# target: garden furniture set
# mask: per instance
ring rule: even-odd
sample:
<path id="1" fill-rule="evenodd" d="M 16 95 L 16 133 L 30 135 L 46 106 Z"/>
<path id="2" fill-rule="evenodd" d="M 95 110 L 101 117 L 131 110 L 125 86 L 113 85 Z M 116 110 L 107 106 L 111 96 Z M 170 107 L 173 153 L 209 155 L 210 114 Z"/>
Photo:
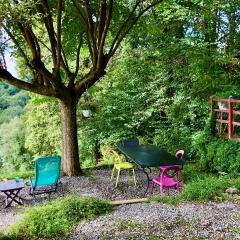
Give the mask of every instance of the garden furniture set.
<path id="1" fill-rule="evenodd" d="M 53 156 L 49 157 L 45 157 L 39 158 L 35 161 L 35 179 L 30 179 L 28 183 L 30 186 L 29 194 L 33 196 L 34 200 L 36 200 L 36 195 L 45 193 L 50 194 L 51 192 L 55 192 L 59 189 L 63 194 L 62 184 L 60 180 L 60 172 L 61 162 L 59 156 Z M 23 180 L 16 177 L 15 180 L 9 180 L 0 182 L 0 192 L 2 192 L 6 195 L 5 204 L 5 208 L 10 207 L 13 202 L 18 203 L 16 204 L 22 205 L 24 199 L 19 196 L 20 192 L 25 186 L 25 184 Z"/>
<path id="2" fill-rule="evenodd" d="M 117 146 L 118 150 L 122 155 L 113 150 L 111 152 L 114 157 L 114 165 L 112 170 L 111 179 L 112 181 L 116 169 L 117 175 L 115 186 L 116 188 L 118 185 L 120 173 L 123 170 L 132 171 L 133 181 L 136 186 L 136 180 L 134 166 L 134 162 L 142 172 L 146 175 L 147 183 L 146 189 L 144 195 L 148 192 L 150 183 L 151 183 L 150 193 L 153 193 L 154 187 L 158 184 L 162 196 L 164 188 L 176 188 L 178 193 L 180 190 L 180 181 L 183 185 L 183 178 L 182 171 L 184 163 L 183 156 L 185 151 L 181 150 L 178 150 L 175 156 L 167 152 L 158 146 L 150 145 L 140 145 L 138 140 L 135 139 L 131 140 L 129 139 L 124 141 Z M 63 194 L 63 187 L 60 178 L 61 161 L 59 156 L 53 156 L 49 157 L 44 157 L 38 158 L 35 162 L 35 179 L 30 179 L 29 183 L 30 187 L 29 194 L 33 196 L 34 200 L 36 200 L 36 195 L 44 193 L 50 194 L 50 193 L 59 191 Z M 13 202 L 22 205 L 24 199 L 18 195 L 25 186 L 24 181 L 16 177 L 17 179 L 0 182 L 0 192 L 2 192 L 6 195 L 5 206 L 10 207 Z M 151 172 L 151 168 L 159 168 L 159 175 L 156 177 L 151 179 L 149 175 Z M 132 162 L 125 161 L 127 160 Z"/>
<path id="3" fill-rule="evenodd" d="M 126 140 L 118 145 L 118 150 L 129 160 L 135 163 L 139 168 L 141 170 L 145 173 L 147 180 L 147 186 L 144 195 L 148 192 L 149 186 L 151 182 L 152 184 L 151 192 L 152 192 L 155 184 L 158 184 L 160 187 L 160 193 L 162 194 L 164 188 L 171 188 L 171 187 L 175 188 L 179 191 L 179 184 L 180 180 L 183 184 L 183 178 L 182 171 L 184 163 L 183 156 L 185 151 L 181 150 L 178 150 L 175 156 L 169 153 L 161 148 L 157 146 L 151 145 L 139 145 L 138 140 Z M 152 167 L 159 168 L 160 172 L 158 177 L 151 179 L 149 176 L 148 170 L 150 173 Z M 170 172 L 172 171 L 176 172 L 173 174 Z"/>

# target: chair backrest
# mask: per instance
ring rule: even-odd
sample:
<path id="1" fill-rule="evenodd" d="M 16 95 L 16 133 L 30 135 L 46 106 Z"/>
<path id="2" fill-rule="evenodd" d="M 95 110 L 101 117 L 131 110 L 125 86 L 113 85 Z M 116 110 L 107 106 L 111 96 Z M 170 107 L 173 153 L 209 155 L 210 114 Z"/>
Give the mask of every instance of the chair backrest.
<path id="1" fill-rule="evenodd" d="M 139 140 L 137 139 L 126 139 L 122 141 L 123 146 L 126 147 L 132 147 L 139 146 Z"/>
<path id="2" fill-rule="evenodd" d="M 177 150 L 175 156 L 177 157 L 175 158 L 182 159 L 184 155 L 184 150 L 180 149 L 181 150 Z"/>
<path id="3" fill-rule="evenodd" d="M 167 179 L 172 178 L 170 179 L 175 178 L 176 181 L 178 181 L 178 174 L 180 171 L 180 170 L 179 166 L 176 166 L 172 165 L 174 166 L 169 166 L 169 167 L 163 170 L 160 177 L 161 177 L 161 180 L 162 182 Z"/>
<path id="4" fill-rule="evenodd" d="M 115 150 L 112 150 L 112 153 L 114 157 L 114 164 L 118 164 L 125 161 L 122 155 L 118 154 Z"/>
<path id="5" fill-rule="evenodd" d="M 35 186 L 41 186 L 52 185 L 57 184 L 58 181 L 60 176 L 60 168 L 61 164 L 60 157 L 58 156 L 52 156 L 48 157 L 43 157 L 36 159 L 35 164 Z"/>

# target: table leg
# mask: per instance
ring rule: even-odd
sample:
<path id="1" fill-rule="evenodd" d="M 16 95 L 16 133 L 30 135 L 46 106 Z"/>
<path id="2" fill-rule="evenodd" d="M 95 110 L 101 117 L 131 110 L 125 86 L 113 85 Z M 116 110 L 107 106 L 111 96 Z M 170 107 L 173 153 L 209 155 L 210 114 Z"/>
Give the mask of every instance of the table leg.
<path id="1" fill-rule="evenodd" d="M 144 197 L 148 191 L 149 187 L 149 184 L 151 180 L 148 173 L 145 169 L 144 167 L 142 170 L 146 175 L 147 177 L 147 187 L 144 193 Z M 150 173 L 151 173 L 151 169 L 149 168 L 147 169 L 150 169 Z"/>
<path id="2" fill-rule="evenodd" d="M 5 208 L 6 208 L 10 207 L 13 201 L 20 205 L 23 205 L 22 202 L 19 201 L 24 199 L 19 196 L 18 195 L 20 191 L 20 189 L 17 190 L 9 191 L 6 191 L 4 192 L 7 197 L 6 198 L 6 204 Z M 9 203 L 8 200 L 8 199 L 10 199 Z M 15 199 L 17 198 L 20 200 Z"/>

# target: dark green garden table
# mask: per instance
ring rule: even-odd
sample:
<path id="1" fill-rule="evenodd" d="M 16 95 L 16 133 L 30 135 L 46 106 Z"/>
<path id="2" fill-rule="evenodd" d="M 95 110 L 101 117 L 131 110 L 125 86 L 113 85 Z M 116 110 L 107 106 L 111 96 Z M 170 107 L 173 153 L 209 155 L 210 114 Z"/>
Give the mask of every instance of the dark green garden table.
<path id="1" fill-rule="evenodd" d="M 150 169 L 152 167 L 157 167 L 171 165 L 179 165 L 183 166 L 184 162 L 184 160 L 176 158 L 175 156 L 167 152 L 161 148 L 157 146 L 151 145 L 128 146 L 127 146 L 119 145 L 118 148 L 121 153 L 128 159 L 132 161 L 137 164 L 142 171 L 146 174 L 147 180 L 147 187 L 144 196 L 147 192 L 149 187 L 149 184 L 151 180 L 146 169 Z"/>

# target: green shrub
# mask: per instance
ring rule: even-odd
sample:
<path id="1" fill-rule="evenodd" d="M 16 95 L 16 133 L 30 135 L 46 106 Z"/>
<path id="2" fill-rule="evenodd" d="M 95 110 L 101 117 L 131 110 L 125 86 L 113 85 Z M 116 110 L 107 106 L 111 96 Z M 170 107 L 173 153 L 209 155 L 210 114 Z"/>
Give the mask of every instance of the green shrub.
<path id="1" fill-rule="evenodd" d="M 235 187 L 240 190 L 240 177 L 232 179 L 230 181 L 230 186 Z"/>
<path id="2" fill-rule="evenodd" d="M 197 162 L 193 164 L 190 163 L 185 165 L 183 169 L 184 182 L 187 183 L 192 182 L 196 180 L 205 178 L 205 177 L 209 176 L 209 173 L 206 172 L 205 169 L 202 169 L 201 163 Z"/>
<path id="3" fill-rule="evenodd" d="M 11 228 L 10 233 L 12 237 L 16 236 L 20 237 L 24 239 L 29 239 L 50 238 L 60 236 L 66 236 L 73 227 L 77 223 L 84 219 L 91 219 L 101 214 L 107 213 L 111 211 L 111 206 L 108 202 L 101 200 L 93 198 L 86 198 L 82 199 L 78 197 L 71 196 L 67 196 L 67 197 L 53 201 L 53 202 L 27 209 L 27 210 L 22 219 Z"/>
<path id="4" fill-rule="evenodd" d="M 202 179 L 196 179 L 192 182 L 186 185 L 182 193 L 181 192 L 181 197 L 182 199 L 190 201 L 195 200 L 205 201 L 214 199 L 214 197 L 220 194 L 226 189 L 229 184 L 229 179 L 225 177 L 219 177 L 209 176 Z"/>
<path id="5" fill-rule="evenodd" d="M 104 145 L 103 147 L 102 145 L 100 149 L 102 157 L 102 161 L 110 165 L 113 165 L 114 161 L 114 157 L 112 152 L 114 149 L 114 147 L 110 145 Z"/>
<path id="6" fill-rule="evenodd" d="M 25 148 L 25 141 L 26 133 L 24 119 L 19 117 L 14 117 L 10 121 L 0 125 L 0 133 L 1 131 L 0 140 L 0 170 L 8 172 L 15 171 L 23 171 L 30 168 L 33 164 L 32 163 L 32 156 L 30 151 Z"/>
<path id="7" fill-rule="evenodd" d="M 192 136 L 192 145 L 193 149 L 196 153 L 196 159 L 198 159 L 202 169 L 209 172 L 215 173 L 222 172 L 227 173 L 231 176 L 235 176 L 239 174 L 240 170 L 240 144 L 239 142 L 221 138 L 215 137 L 215 122 L 212 120 L 213 116 L 211 116 L 206 123 L 205 129 L 196 133 Z"/>
<path id="8" fill-rule="evenodd" d="M 183 200 L 192 201 L 204 201 L 213 200 L 217 197 L 221 196 L 225 189 L 229 187 L 236 187 L 240 189 L 240 177 L 238 178 L 231 179 L 227 176 L 220 176 L 212 175 L 208 173 L 204 172 L 199 169 L 199 164 L 198 163 L 194 164 L 190 164 L 185 166 L 183 171 L 185 184 L 183 189 L 181 193 L 177 195 L 173 196 L 169 196 L 165 195 L 163 196 L 157 195 L 150 199 L 151 200 L 163 203 L 172 204 L 176 204 Z"/>
<path id="9" fill-rule="evenodd" d="M 2 233 L 0 231 L 0 239 L 3 240 L 8 240 L 9 238 Z"/>
<path id="10" fill-rule="evenodd" d="M 172 204 L 174 205 L 179 203 L 179 202 L 184 200 L 191 201 L 203 201 L 214 200 L 216 196 L 220 196 L 223 192 L 229 185 L 229 181 L 227 178 L 221 177 L 220 177 L 209 176 L 202 179 L 198 179 L 196 178 L 193 182 L 186 184 L 183 190 L 179 195 L 173 196 L 166 196 L 168 195 L 162 196 L 158 195 L 153 197 L 152 200 L 155 201 L 163 203 Z"/>

